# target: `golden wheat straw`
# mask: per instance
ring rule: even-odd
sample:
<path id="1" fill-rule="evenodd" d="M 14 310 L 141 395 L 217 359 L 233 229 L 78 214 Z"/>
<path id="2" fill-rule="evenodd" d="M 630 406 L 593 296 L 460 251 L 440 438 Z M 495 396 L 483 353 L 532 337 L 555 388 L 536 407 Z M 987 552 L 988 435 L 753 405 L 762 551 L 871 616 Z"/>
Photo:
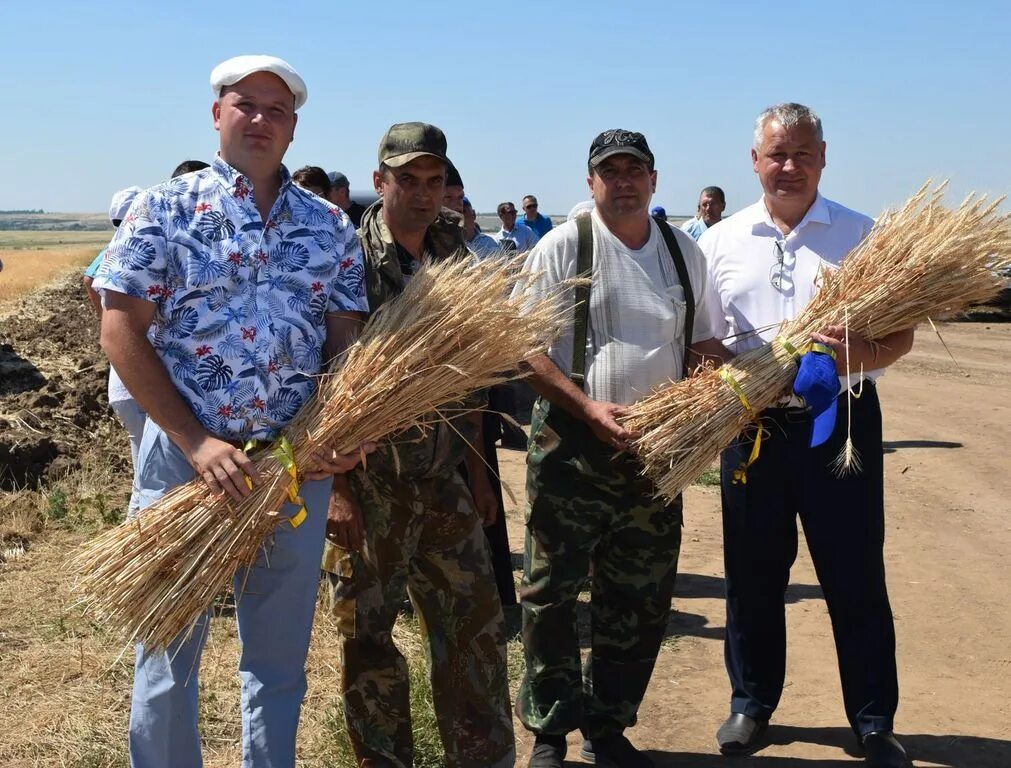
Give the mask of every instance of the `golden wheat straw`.
<path id="1" fill-rule="evenodd" d="M 987 203 L 986 198 L 970 195 L 954 211 L 940 204 L 946 183 L 932 189 L 929 181 L 897 211 L 884 213 L 867 238 L 847 256 L 840 269 L 823 271 L 819 291 L 799 317 L 783 325 L 779 333 L 799 349 L 809 342 L 811 334 L 831 325 L 842 325 L 868 339 L 880 339 L 894 332 L 912 328 L 931 317 L 951 316 L 993 298 L 1007 282 L 999 272 L 1011 266 L 1011 217 L 997 213 L 1003 198 Z M 635 445 L 646 472 L 663 495 L 673 497 L 698 477 L 734 438 L 753 423 L 752 417 L 716 369 L 710 368 L 689 379 L 666 385 L 632 406 L 622 424 L 641 433 Z M 744 353 L 725 366 L 741 385 L 755 413 L 769 407 L 790 389 L 796 369 L 793 357 L 777 342 Z"/>
<path id="2" fill-rule="evenodd" d="M 320 381 L 316 395 L 284 430 L 300 470 L 310 468 L 310 457 L 319 446 L 335 446 L 343 453 L 414 426 L 430 427 L 433 412 L 476 391 L 507 380 L 520 362 L 544 351 L 556 334 L 563 317 L 558 299 L 565 286 L 534 301 L 530 289 L 532 276 L 521 274 L 516 260 L 485 260 L 479 263 L 449 262 L 426 266 L 413 277 L 402 295 L 371 317 L 360 338 Z M 192 632 L 195 623 L 238 570 L 255 561 L 266 537 L 282 521 L 275 512 L 285 504 L 289 476 L 268 450 L 253 456 L 260 481 L 242 504 L 212 495 L 203 482 L 195 480 L 177 488 L 135 518 L 97 536 L 75 560 L 81 576 L 77 585 L 87 609 L 99 620 L 152 647 L 164 648 L 183 631 Z M 511 298 L 514 284 L 522 289 Z"/>

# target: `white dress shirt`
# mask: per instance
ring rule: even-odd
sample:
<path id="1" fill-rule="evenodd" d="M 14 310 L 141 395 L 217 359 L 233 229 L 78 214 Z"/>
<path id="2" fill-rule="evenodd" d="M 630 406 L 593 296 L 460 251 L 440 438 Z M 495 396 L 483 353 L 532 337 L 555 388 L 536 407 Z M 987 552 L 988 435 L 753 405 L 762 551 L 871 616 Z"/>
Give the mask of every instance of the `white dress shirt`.
<path id="1" fill-rule="evenodd" d="M 775 339 L 784 321 L 793 320 L 803 311 L 817 291 L 821 270 L 838 268 L 845 257 L 869 232 L 874 223 L 872 219 L 825 198 L 819 193 L 802 221 L 785 237 L 773 221 L 762 199 L 710 228 L 700 237 L 699 244 L 707 260 L 710 284 L 718 299 L 711 304 L 713 331 L 729 348 L 738 353 L 755 348 Z M 882 373 L 878 370 L 864 371 L 864 377 L 874 379 Z M 859 374 L 850 376 L 850 384 L 856 385 Z M 844 390 L 847 381 L 844 376 L 839 379 Z"/>

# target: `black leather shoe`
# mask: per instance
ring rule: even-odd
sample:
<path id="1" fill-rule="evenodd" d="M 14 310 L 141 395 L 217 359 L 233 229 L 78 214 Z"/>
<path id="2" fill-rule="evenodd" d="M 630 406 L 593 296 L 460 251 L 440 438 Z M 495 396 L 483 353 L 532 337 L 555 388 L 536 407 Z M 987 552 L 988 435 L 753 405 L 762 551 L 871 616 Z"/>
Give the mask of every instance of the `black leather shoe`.
<path id="1" fill-rule="evenodd" d="M 862 737 L 862 742 L 865 752 L 865 763 L 872 768 L 910 768 L 911 763 L 904 749 L 891 731 L 870 732 Z"/>
<path id="2" fill-rule="evenodd" d="M 617 733 L 591 739 L 585 739 L 580 752 L 580 757 L 587 762 L 595 764 L 600 768 L 655 768 L 652 760 L 633 746 L 623 734 Z"/>
<path id="3" fill-rule="evenodd" d="M 540 734 L 536 737 L 528 768 L 562 768 L 567 748 L 565 736 Z"/>
<path id="4" fill-rule="evenodd" d="M 747 755 L 757 750 L 761 744 L 761 738 L 768 726 L 768 721 L 757 720 L 746 715 L 736 713 L 731 715 L 719 729 L 716 737 L 720 752 L 725 755 Z"/>

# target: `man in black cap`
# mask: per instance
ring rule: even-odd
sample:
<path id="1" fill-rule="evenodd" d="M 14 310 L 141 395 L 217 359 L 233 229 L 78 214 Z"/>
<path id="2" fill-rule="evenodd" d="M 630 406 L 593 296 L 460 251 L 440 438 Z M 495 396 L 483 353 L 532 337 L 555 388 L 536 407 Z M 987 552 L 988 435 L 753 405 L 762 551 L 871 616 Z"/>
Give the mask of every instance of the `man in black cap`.
<path id="1" fill-rule="evenodd" d="M 509 699 L 504 620 L 483 529 L 495 520 L 498 507 L 483 463 L 474 447 L 482 444 L 481 413 L 462 403 L 451 424 L 434 418 L 428 431 L 415 430 L 378 449 L 363 471 L 342 476 L 335 486 L 343 498 L 331 508 L 323 564 L 330 584 L 333 611 L 341 633 L 343 709 L 357 760 L 373 766 L 411 766 L 413 757 L 407 667 L 392 638 L 392 629 L 407 589 L 428 641 L 434 704 L 448 767 L 483 768 L 513 766 L 515 750 Z M 433 259 L 472 258 L 464 242 L 460 216 L 442 206 L 449 163 L 443 131 L 422 122 L 393 125 L 382 140 L 374 182 L 381 199 L 366 209 L 358 235 L 363 246 L 370 313 L 397 296 L 420 266 Z M 457 470 L 466 461 L 468 482 Z"/>
<path id="2" fill-rule="evenodd" d="M 461 175 L 454 165 L 450 162 L 447 169 L 447 177 L 445 190 L 443 198 L 443 206 L 463 215 L 464 211 L 464 186 Z"/>
<path id="3" fill-rule="evenodd" d="M 546 233 L 525 263 L 537 291 L 549 291 L 560 281 L 591 273 L 593 284 L 573 289 L 571 320 L 545 354 L 533 359 L 530 383 L 540 396 L 534 407 L 528 456 L 526 540 L 521 598 L 526 671 L 517 699 L 517 716 L 537 736 L 529 768 L 560 768 L 566 752 L 566 734 L 579 728 L 585 737 L 581 755 L 604 768 L 645 768 L 653 764 L 622 733 L 635 722 L 669 618 L 681 537 L 682 503 L 658 500 L 655 486 L 640 474 L 642 465 L 628 450 L 632 435 L 617 422 L 626 407 L 662 383 L 682 378 L 701 354 L 722 357 L 727 352 L 712 336 L 707 309 L 706 269 L 702 254 L 689 236 L 648 215 L 656 180 L 654 157 L 643 134 L 615 129 L 598 135 L 590 147 L 587 180 L 596 208 Z M 575 606 L 592 566 L 592 644 L 584 675 L 581 671 Z"/>
<path id="4" fill-rule="evenodd" d="M 341 208 L 349 217 L 356 228 L 360 227 L 365 207 L 358 203 L 351 200 L 350 193 L 350 183 L 345 174 L 337 171 L 328 174 L 330 184 L 327 196 L 330 202 Z"/>

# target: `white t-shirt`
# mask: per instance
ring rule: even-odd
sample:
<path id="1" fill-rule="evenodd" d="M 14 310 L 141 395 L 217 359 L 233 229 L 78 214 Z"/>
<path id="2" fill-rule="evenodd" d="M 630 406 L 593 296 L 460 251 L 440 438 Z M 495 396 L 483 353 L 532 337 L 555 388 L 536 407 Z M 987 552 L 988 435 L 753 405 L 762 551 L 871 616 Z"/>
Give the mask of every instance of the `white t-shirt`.
<path id="1" fill-rule="evenodd" d="M 110 365 L 108 385 L 108 399 L 110 403 L 118 402 L 133 399 L 132 395 L 129 393 L 115 369 Z"/>
<path id="2" fill-rule="evenodd" d="M 594 240 L 592 280 L 586 348 L 586 378 L 583 390 L 593 399 L 625 405 L 642 398 L 658 386 L 683 377 L 685 294 L 657 223 L 650 218 L 651 235 L 643 248 L 631 250 L 608 230 L 595 210 L 591 215 Z M 577 277 L 577 223 L 571 220 L 547 233 L 530 254 L 523 269 L 539 274 L 533 285 L 533 293 L 544 292 L 561 281 Z M 692 342 L 712 338 L 706 271 L 703 254 L 690 236 L 673 228 L 686 263 L 696 305 Z M 574 323 L 568 320 L 560 335 L 548 350 L 548 355 L 566 376 L 571 375 Z M 567 317 L 573 317 L 574 288 L 566 292 Z"/>
<path id="3" fill-rule="evenodd" d="M 708 264 L 710 284 L 717 298 L 710 306 L 712 329 L 737 354 L 757 347 L 776 338 L 782 322 L 796 319 L 817 292 L 819 275 L 823 269 L 837 269 L 846 255 L 868 234 L 874 224 L 872 219 L 823 197 L 819 193 L 804 218 L 786 237 L 772 220 L 763 199 L 715 225 L 702 234 L 699 243 Z M 883 372 L 879 369 L 864 372 L 864 377 L 874 379 Z M 849 377 L 854 386 L 859 379 L 859 374 Z M 844 376 L 839 379 L 844 390 L 847 381 Z M 772 284 L 774 276 L 779 283 L 779 289 Z"/>

